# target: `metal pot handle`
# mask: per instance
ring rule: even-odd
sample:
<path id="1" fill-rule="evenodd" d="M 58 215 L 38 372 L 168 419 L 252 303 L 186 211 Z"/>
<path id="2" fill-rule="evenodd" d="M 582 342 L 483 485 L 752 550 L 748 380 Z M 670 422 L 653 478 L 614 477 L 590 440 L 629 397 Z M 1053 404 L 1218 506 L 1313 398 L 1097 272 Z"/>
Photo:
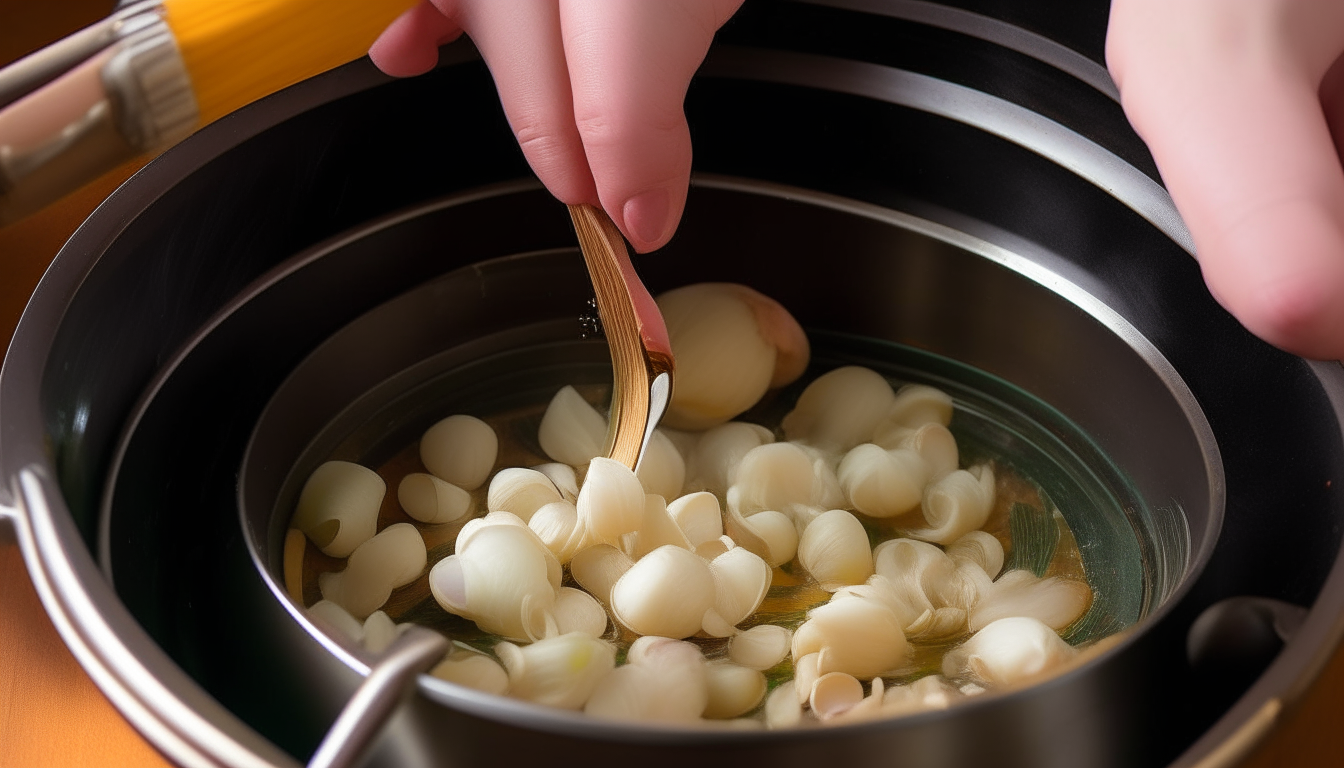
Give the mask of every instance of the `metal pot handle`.
<path id="1" fill-rule="evenodd" d="M 78 533 L 67 516 L 53 515 L 47 500 L 54 487 L 39 467 L 22 468 L 8 490 L 0 486 L 0 522 L 0 543 L 7 528 L 17 542 L 40 600 L 67 646 L 96 684 L 126 718 L 172 760 L 184 766 L 236 766 L 248 768 L 297 768 L 299 763 L 234 716 L 189 678 L 149 637 L 120 602 L 83 547 L 64 548 L 61 542 L 78 541 Z M 445 655 L 449 643 L 440 633 L 413 626 L 388 648 L 342 710 L 308 763 L 311 768 L 348 768 L 353 767 L 415 684 L 417 676 Z"/>

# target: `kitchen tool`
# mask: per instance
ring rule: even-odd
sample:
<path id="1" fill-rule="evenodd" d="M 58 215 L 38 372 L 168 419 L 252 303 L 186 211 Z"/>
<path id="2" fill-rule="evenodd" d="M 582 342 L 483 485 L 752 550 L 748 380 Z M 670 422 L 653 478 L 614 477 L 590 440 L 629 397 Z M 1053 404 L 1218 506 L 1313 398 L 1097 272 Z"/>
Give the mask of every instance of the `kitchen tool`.
<path id="1" fill-rule="evenodd" d="M 633 268 L 622 235 L 605 213 L 594 206 L 584 204 L 568 206 L 593 285 L 602 328 L 610 346 L 613 365 L 613 381 L 605 455 L 635 470 L 643 455 L 644 449 L 668 404 L 672 393 L 674 364 L 668 334 L 659 309 Z"/>

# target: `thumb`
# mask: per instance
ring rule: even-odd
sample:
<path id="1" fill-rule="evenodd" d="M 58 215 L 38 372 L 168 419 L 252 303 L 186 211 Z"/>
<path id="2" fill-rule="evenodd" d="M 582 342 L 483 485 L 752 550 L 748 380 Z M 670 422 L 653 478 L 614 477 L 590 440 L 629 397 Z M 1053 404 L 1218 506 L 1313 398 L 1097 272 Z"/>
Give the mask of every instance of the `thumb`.
<path id="1" fill-rule="evenodd" d="M 742 0 L 629 0 L 617 4 L 592 0 L 565 0 L 561 7 L 561 29 L 574 103 L 574 116 L 601 204 L 638 252 L 662 247 L 675 231 L 684 207 L 691 165 L 691 141 L 682 105 L 689 81 L 703 59 L 717 29 L 735 12 Z"/>
<path id="2" fill-rule="evenodd" d="M 1174 200 L 1191 231 L 1205 279 L 1213 295 L 1254 334 L 1293 353 L 1318 359 L 1344 358 L 1344 172 L 1321 104 L 1320 87 L 1326 70 L 1344 46 L 1344 41 L 1312 40 L 1310 35 L 1291 34 L 1291 25 L 1273 24 L 1236 10 L 1237 4 L 1188 3 L 1175 10 L 1166 3 L 1118 2 L 1113 6 L 1107 53 L 1130 120 L 1148 144 Z M 1191 11 L 1202 5 L 1213 10 L 1205 17 Z"/>

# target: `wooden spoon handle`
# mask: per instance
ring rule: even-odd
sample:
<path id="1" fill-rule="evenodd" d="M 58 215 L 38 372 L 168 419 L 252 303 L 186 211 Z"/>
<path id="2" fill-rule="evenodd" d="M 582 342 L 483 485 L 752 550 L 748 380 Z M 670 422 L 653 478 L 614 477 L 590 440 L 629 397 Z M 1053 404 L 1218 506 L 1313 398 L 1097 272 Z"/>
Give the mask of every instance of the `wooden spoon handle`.
<path id="1" fill-rule="evenodd" d="M 633 468 L 637 465 L 645 442 L 669 398 L 673 360 L 666 327 L 658 307 L 634 270 L 622 235 L 604 211 L 589 204 L 568 206 L 596 294 L 599 316 L 611 350 L 614 372 L 612 402 L 607 441 L 607 456 Z"/>

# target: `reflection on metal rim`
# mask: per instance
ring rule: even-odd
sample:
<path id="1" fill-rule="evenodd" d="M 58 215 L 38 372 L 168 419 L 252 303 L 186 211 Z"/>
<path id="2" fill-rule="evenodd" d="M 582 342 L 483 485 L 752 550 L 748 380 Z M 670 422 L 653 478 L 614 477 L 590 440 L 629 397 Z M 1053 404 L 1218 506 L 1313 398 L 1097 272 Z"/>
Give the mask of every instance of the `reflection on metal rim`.
<path id="1" fill-rule="evenodd" d="M 1057 122 L 1008 101 L 950 82 L 901 69 L 817 55 L 727 47 L 712 51 L 701 71 L 702 76 L 753 80 L 822 89 L 880 100 L 952 119 L 996 135 L 1051 160 L 1099 187 L 1139 214 L 1190 254 L 1195 255 L 1193 240 L 1164 188 L 1116 155 Z"/>

